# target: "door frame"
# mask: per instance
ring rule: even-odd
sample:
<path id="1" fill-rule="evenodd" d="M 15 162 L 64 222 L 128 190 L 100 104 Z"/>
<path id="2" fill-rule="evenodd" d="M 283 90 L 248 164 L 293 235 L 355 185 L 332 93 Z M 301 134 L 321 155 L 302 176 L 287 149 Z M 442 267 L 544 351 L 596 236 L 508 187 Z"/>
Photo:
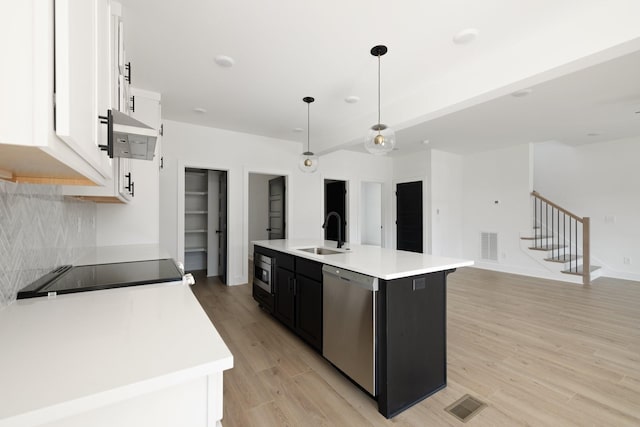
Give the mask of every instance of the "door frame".
<path id="1" fill-rule="evenodd" d="M 416 176 L 414 177 L 396 179 L 392 180 L 391 197 L 391 220 L 392 229 L 390 247 L 395 249 L 397 246 L 397 227 L 396 223 L 397 219 L 397 198 L 395 192 L 396 192 L 397 184 L 420 181 L 422 182 L 423 212 L 423 254 L 431 254 L 431 244 L 429 232 L 430 216 L 430 203 L 428 181 L 427 177 L 423 176 Z"/>
<path id="2" fill-rule="evenodd" d="M 321 175 L 320 183 L 321 209 L 319 213 L 320 218 L 319 220 L 319 224 L 323 224 L 325 217 L 324 213 L 325 209 L 326 194 L 325 193 L 325 180 L 344 181 L 346 193 L 345 202 L 345 218 L 342 220 L 346 222 L 346 236 L 342 236 L 345 242 L 353 242 L 356 237 L 353 233 L 353 229 L 358 223 L 357 219 L 351 218 L 352 214 L 351 201 L 353 189 L 352 180 L 347 177 L 327 176 Z M 320 237 L 324 242 L 324 231 L 322 231 Z"/>
<path id="3" fill-rule="evenodd" d="M 179 160 L 178 163 L 178 182 L 176 207 L 177 213 L 177 225 L 176 230 L 177 234 L 176 238 L 177 254 L 178 260 L 184 264 L 185 228 L 185 169 L 188 168 L 210 170 L 218 171 L 227 173 L 227 186 L 229 186 L 230 174 L 229 168 L 210 164 Z M 227 255 L 226 260 L 227 282 L 229 281 L 229 225 L 227 220 Z M 227 217 L 229 217 L 229 213 L 228 209 L 230 205 L 229 201 L 231 193 L 227 192 Z"/>
<path id="4" fill-rule="evenodd" d="M 243 254 L 243 259 L 248 261 L 253 258 L 253 254 L 249 254 L 250 245 L 248 241 L 249 228 L 248 224 L 249 220 L 249 175 L 252 174 L 283 176 L 285 180 L 285 219 L 286 223 L 285 228 L 285 239 L 288 239 L 291 234 L 292 226 L 291 217 L 290 213 L 292 208 L 291 203 L 291 188 L 292 184 L 291 175 L 291 171 L 280 169 L 249 167 L 245 166 L 243 172 L 243 224 L 242 228 Z M 244 262 L 242 267 L 247 269 L 244 273 L 244 277 L 248 277 L 248 263 Z"/>

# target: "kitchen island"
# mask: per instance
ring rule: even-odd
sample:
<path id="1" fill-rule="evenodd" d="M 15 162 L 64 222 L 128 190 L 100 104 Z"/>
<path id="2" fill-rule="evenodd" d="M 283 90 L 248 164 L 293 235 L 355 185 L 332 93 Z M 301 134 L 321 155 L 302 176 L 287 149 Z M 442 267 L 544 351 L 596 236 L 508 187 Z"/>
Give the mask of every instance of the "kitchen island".
<path id="1" fill-rule="evenodd" d="M 180 282 L 140 286 L 19 300 L 0 311 L 0 426 L 171 426 L 182 425 L 212 427 L 220 424 L 222 416 L 222 372 L 233 367 L 233 356 L 188 287 Z"/>
<path id="2" fill-rule="evenodd" d="M 318 351 L 378 402 L 379 412 L 389 419 L 446 386 L 446 276 L 458 268 L 473 265 L 472 261 L 441 257 L 364 245 L 351 245 L 347 248 L 337 249 L 336 242 L 309 240 L 268 240 L 253 242 L 255 250 L 254 259 L 266 257 L 271 260 L 270 292 L 265 291 L 265 286 L 253 285 L 254 297 L 258 303 Z M 367 358 L 366 348 L 369 347 L 371 356 Z M 342 293 L 335 297 L 336 288 Z M 365 282 L 368 290 L 361 290 Z M 339 321 L 335 317 L 345 315 Z"/>

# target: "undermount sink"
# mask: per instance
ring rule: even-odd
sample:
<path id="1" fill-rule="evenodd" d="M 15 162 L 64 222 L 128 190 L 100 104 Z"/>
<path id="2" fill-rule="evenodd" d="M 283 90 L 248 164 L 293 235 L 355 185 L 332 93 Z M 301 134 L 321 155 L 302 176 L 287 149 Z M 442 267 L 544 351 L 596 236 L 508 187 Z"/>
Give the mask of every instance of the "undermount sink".
<path id="1" fill-rule="evenodd" d="M 319 255 L 323 255 L 340 254 L 345 252 L 345 250 L 337 250 L 328 248 L 320 247 L 312 247 L 308 248 L 301 248 L 297 250 Z"/>

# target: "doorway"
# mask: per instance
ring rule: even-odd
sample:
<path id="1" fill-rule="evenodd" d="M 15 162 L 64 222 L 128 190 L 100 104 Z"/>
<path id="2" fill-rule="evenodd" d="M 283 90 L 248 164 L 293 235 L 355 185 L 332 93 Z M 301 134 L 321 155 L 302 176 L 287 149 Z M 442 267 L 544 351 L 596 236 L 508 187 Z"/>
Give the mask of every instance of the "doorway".
<path id="1" fill-rule="evenodd" d="M 340 227 L 341 236 L 343 241 L 347 242 L 346 226 L 347 204 L 347 185 L 346 181 L 338 180 L 324 179 L 324 219 L 331 212 L 337 212 L 341 219 L 341 224 L 334 220 L 330 220 L 324 230 L 324 236 L 325 240 L 329 240 L 338 241 L 338 227 Z"/>
<path id="2" fill-rule="evenodd" d="M 422 181 L 413 181 L 415 182 L 398 183 L 396 186 L 396 225 L 397 249 L 402 250 L 423 253 L 423 185 Z"/>
<path id="3" fill-rule="evenodd" d="M 248 238 L 249 258 L 253 259 L 253 246 L 251 242 L 257 240 L 262 240 L 286 238 L 287 229 L 286 212 L 286 177 L 280 175 L 257 173 L 250 172 L 248 176 Z"/>
<path id="4" fill-rule="evenodd" d="M 227 172 L 225 171 L 191 168 L 185 168 L 184 216 L 184 258 L 186 271 L 206 270 L 207 277 L 218 276 L 222 282 L 226 284 L 227 268 Z"/>
<path id="5" fill-rule="evenodd" d="M 361 182 L 361 207 L 360 212 L 361 234 L 361 243 L 366 245 L 383 246 L 382 204 L 382 195 L 383 185 L 379 182 Z"/>

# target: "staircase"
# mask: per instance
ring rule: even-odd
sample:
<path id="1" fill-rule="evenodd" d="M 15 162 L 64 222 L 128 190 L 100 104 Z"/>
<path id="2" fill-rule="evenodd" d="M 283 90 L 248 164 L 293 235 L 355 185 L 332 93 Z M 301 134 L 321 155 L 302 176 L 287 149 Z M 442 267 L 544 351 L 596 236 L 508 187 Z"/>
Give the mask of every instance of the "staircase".
<path id="1" fill-rule="evenodd" d="M 530 251 L 530 255 L 545 265 L 549 270 L 568 275 L 564 280 L 589 285 L 591 281 L 600 275 L 601 268 L 590 264 L 590 219 L 586 217 L 580 217 L 559 206 L 533 190 L 531 194 L 533 210 L 533 234 L 521 237 L 522 246 L 525 250 Z"/>

